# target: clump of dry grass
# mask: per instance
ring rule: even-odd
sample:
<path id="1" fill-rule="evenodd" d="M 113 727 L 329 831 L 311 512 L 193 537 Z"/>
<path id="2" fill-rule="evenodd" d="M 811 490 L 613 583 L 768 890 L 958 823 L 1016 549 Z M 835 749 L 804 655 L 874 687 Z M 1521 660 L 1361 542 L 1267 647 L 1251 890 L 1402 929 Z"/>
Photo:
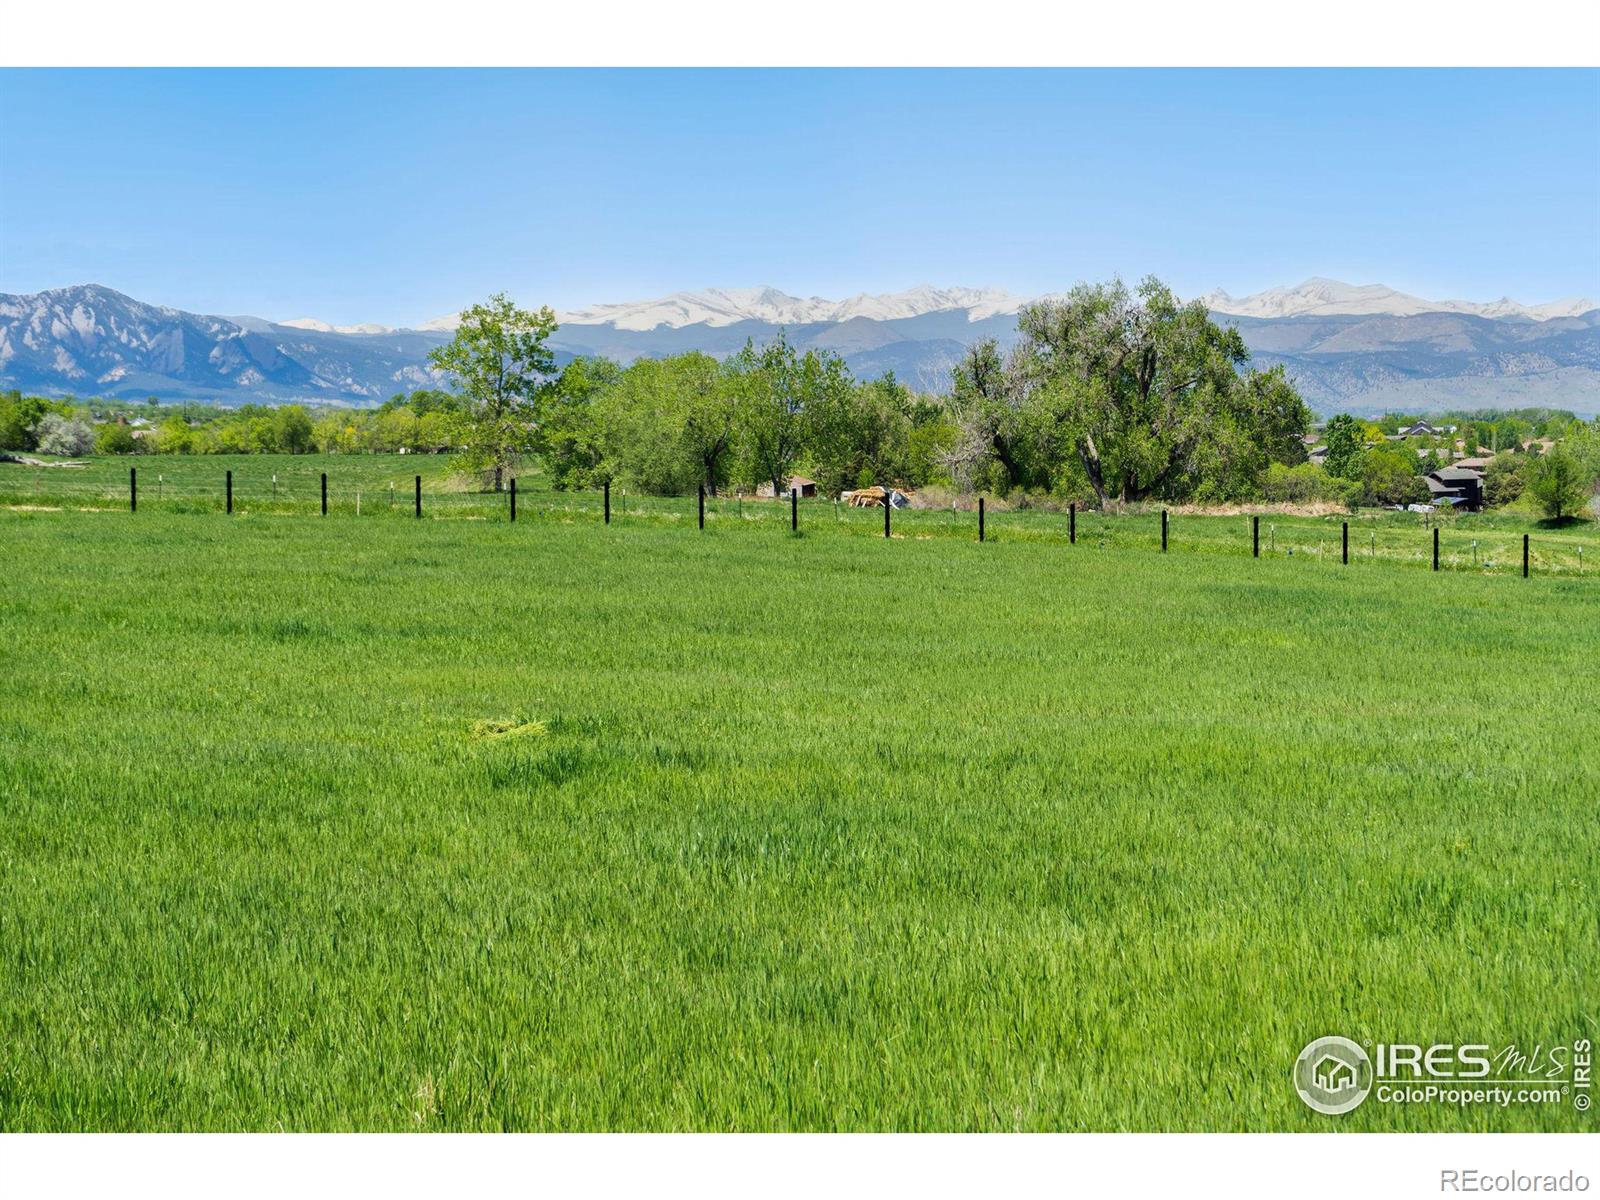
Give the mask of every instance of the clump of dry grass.
<path id="1" fill-rule="evenodd" d="M 437 1088 L 431 1075 L 427 1075 L 420 1081 L 413 1095 L 414 1106 L 410 1112 L 415 1124 L 419 1126 L 425 1125 L 438 1114 L 438 1101 Z"/>
<path id="2" fill-rule="evenodd" d="M 541 738 L 547 736 L 548 730 L 544 723 L 536 720 L 523 720 L 518 717 L 505 718 L 488 718 L 474 721 L 469 730 L 469 737 L 474 741 L 500 741 L 525 738 Z"/>

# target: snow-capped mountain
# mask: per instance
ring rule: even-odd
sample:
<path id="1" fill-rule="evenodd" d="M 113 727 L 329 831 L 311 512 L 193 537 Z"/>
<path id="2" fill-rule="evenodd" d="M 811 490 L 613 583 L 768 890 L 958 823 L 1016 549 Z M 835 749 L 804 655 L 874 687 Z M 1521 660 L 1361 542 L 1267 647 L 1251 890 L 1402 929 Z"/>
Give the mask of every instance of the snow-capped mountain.
<path id="1" fill-rule="evenodd" d="M 1548 404 L 1590 414 L 1600 410 L 1600 310 L 1582 300 L 1540 305 L 1429 302 L 1388 289 L 1314 280 L 1239 300 L 1217 293 L 1205 298 L 1217 320 L 1238 327 L 1258 366 L 1284 365 L 1316 409 L 1368 411 Z M 0 385 L 51 395 L 199 398 L 229 402 L 294 400 L 361 405 L 441 382 L 427 364 L 428 352 L 445 341 L 455 318 L 442 319 L 421 330 L 387 330 L 374 326 L 335 327 L 308 317 L 280 323 L 256 317 L 204 316 L 140 302 L 105 287 L 83 286 L 26 295 L 0 295 Z M 996 289 L 922 288 L 891 295 L 861 295 L 844 300 L 802 299 L 768 288 L 681 293 L 654 302 L 597 306 L 564 315 L 550 343 L 559 363 L 584 354 L 624 361 L 697 350 L 724 358 L 752 339 L 760 345 L 784 327 L 798 348 L 837 352 L 858 377 L 873 378 L 887 371 L 920 390 L 942 391 L 949 387 L 950 369 L 973 342 L 992 336 L 1004 346 L 1016 341 L 1018 298 Z"/>
<path id="2" fill-rule="evenodd" d="M 926 284 L 898 293 L 856 295 L 843 300 L 797 297 L 770 286 L 678 292 L 651 300 L 602 304 L 556 313 L 560 325 L 603 325 L 619 331 L 639 332 L 700 326 L 720 328 L 745 322 L 790 326 L 842 322 L 859 318 L 877 321 L 900 320 L 935 313 L 964 313 L 970 323 L 1017 312 L 1030 300 L 996 287 L 937 288 Z M 1214 313 L 1246 317 L 1414 315 L 1437 312 L 1540 321 L 1583 314 L 1600 307 L 1600 302 L 1576 298 L 1528 306 L 1506 298 L 1487 303 L 1422 299 L 1383 285 L 1357 285 L 1315 277 L 1293 287 L 1279 287 L 1238 299 L 1219 289 L 1200 297 Z M 380 326 L 332 326 L 305 318 L 282 323 L 302 328 L 354 333 L 393 332 Z M 460 321 L 453 313 L 420 324 L 419 331 L 451 332 Z"/>
<path id="3" fill-rule="evenodd" d="M 558 314 L 561 324 L 609 325 L 618 330 L 639 331 L 700 325 L 722 327 L 748 321 L 782 325 L 801 325 L 842 322 L 853 319 L 896 320 L 937 312 L 964 311 L 971 322 L 1018 310 L 1025 300 L 997 288 L 939 288 L 924 284 L 903 292 L 886 294 L 860 294 L 841 300 L 796 297 L 769 286 L 741 289 L 714 289 L 676 293 L 658 299 L 627 303 L 605 304 Z"/>
<path id="4" fill-rule="evenodd" d="M 395 393 L 438 382 L 426 362 L 427 351 L 445 340 L 443 335 L 403 331 L 357 334 L 273 323 L 259 318 L 207 316 L 141 302 L 101 285 L 82 285 L 27 295 L 0 295 L 0 384 L 56 395 L 193 397 L 229 402 L 303 399 L 334 403 L 376 403 Z"/>
<path id="5" fill-rule="evenodd" d="M 303 317 L 288 320 L 278 323 L 285 327 L 327 333 L 336 333 L 362 335 L 395 333 L 393 328 L 373 323 L 364 323 L 352 325 L 333 325 L 311 317 Z"/>
<path id="6" fill-rule="evenodd" d="M 1294 316 L 1365 316 L 1376 315 L 1409 316 L 1439 312 L 1458 313 L 1497 319 L 1518 318 L 1539 321 L 1580 315 L 1600 307 L 1600 303 L 1589 299 L 1573 298 L 1536 305 L 1523 305 L 1507 297 L 1489 303 L 1449 300 L 1428 300 L 1405 294 L 1382 284 L 1354 285 L 1318 276 L 1293 287 L 1278 287 L 1238 299 L 1219 289 L 1200 297 L 1212 312 L 1236 316 L 1275 318 Z"/>

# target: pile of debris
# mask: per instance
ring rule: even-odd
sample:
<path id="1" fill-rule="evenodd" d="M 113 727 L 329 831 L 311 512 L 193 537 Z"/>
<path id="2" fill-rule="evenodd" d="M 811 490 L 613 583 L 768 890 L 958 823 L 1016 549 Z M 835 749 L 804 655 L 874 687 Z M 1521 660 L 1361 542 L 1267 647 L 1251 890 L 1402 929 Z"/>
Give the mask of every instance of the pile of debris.
<path id="1" fill-rule="evenodd" d="M 881 507 L 887 505 L 897 509 L 910 506 L 910 495 L 897 489 L 887 489 L 875 486 L 840 493 L 840 500 L 853 507 Z"/>
<path id="2" fill-rule="evenodd" d="M 54 468 L 86 468 L 91 465 L 88 461 L 69 460 L 47 461 L 38 459 L 27 455 L 0 453 L 0 462 L 10 463 L 33 467 Z"/>

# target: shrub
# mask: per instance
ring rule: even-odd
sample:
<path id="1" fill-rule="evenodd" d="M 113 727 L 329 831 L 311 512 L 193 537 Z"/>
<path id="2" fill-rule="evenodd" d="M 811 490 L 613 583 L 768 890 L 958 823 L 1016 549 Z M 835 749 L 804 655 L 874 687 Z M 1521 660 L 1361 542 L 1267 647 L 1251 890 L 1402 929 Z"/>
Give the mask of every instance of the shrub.
<path id="1" fill-rule="evenodd" d="M 97 452 L 104 455 L 112 455 L 133 453 L 137 448 L 137 443 L 127 425 L 116 422 L 109 422 L 98 429 L 95 436 L 95 447 Z"/>
<path id="2" fill-rule="evenodd" d="M 1263 494 L 1268 501 L 1298 503 L 1344 499 L 1346 488 L 1341 481 L 1331 476 L 1319 465 L 1308 463 L 1290 467 L 1277 462 L 1269 466 L 1263 481 Z"/>
<path id="3" fill-rule="evenodd" d="M 48 413 L 39 420 L 35 429 L 36 445 L 40 453 L 71 457 L 89 453 L 95 446 L 95 435 L 92 426 L 80 419 L 66 417 L 56 413 Z"/>
<path id="4" fill-rule="evenodd" d="M 1417 474 L 1414 457 L 1409 451 L 1389 449 L 1385 447 L 1374 447 L 1367 450 L 1360 456 L 1359 469 L 1360 495 L 1361 503 L 1369 505 L 1400 505 L 1425 501 L 1428 497 L 1428 489 L 1421 476 Z"/>

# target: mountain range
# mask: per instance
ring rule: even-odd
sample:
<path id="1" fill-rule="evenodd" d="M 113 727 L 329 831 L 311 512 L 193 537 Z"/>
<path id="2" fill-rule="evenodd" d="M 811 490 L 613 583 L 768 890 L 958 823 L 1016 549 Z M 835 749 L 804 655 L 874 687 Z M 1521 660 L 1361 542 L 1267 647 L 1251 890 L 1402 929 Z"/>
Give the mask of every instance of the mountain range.
<path id="1" fill-rule="evenodd" d="M 1592 414 L 1600 410 L 1600 303 L 1571 299 L 1536 305 L 1425 300 L 1384 287 L 1315 279 L 1237 299 L 1220 290 L 1202 298 L 1217 320 L 1239 327 L 1257 366 L 1284 365 L 1314 409 L 1367 411 L 1546 405 Z M 247 316 L 207 316 L 144 303 L 99 285 L 82 285 L 27 295 L 0 295 L 0 385 L 37 393 L 271 402 L 293 400 L 362 406 L 438 380 L 426 363 L 427 352 L 447 340 L 456 318 L 442 317 L 410 330 L 371 325 L 335 326 L 308 316 L 282 322 Z M 604 355 L 620 361 L 691 350 L 726 356 L 752 338 L 761 343 L 783 327 L 794 344 L 839 352 L 859 377 L 890 371 L 915 388 L 941 392 L 966 346 L 988 336 L 1008 345 L 1016 340 L 1016 314 L 1026 300 L 998 289 L 921 287 L 899 293 L 834 299 L 794 297 L 771 287 L 680 292 L 660 299 L 563 312 L 551 344 L 560 362 L 578 355 Z"/>

